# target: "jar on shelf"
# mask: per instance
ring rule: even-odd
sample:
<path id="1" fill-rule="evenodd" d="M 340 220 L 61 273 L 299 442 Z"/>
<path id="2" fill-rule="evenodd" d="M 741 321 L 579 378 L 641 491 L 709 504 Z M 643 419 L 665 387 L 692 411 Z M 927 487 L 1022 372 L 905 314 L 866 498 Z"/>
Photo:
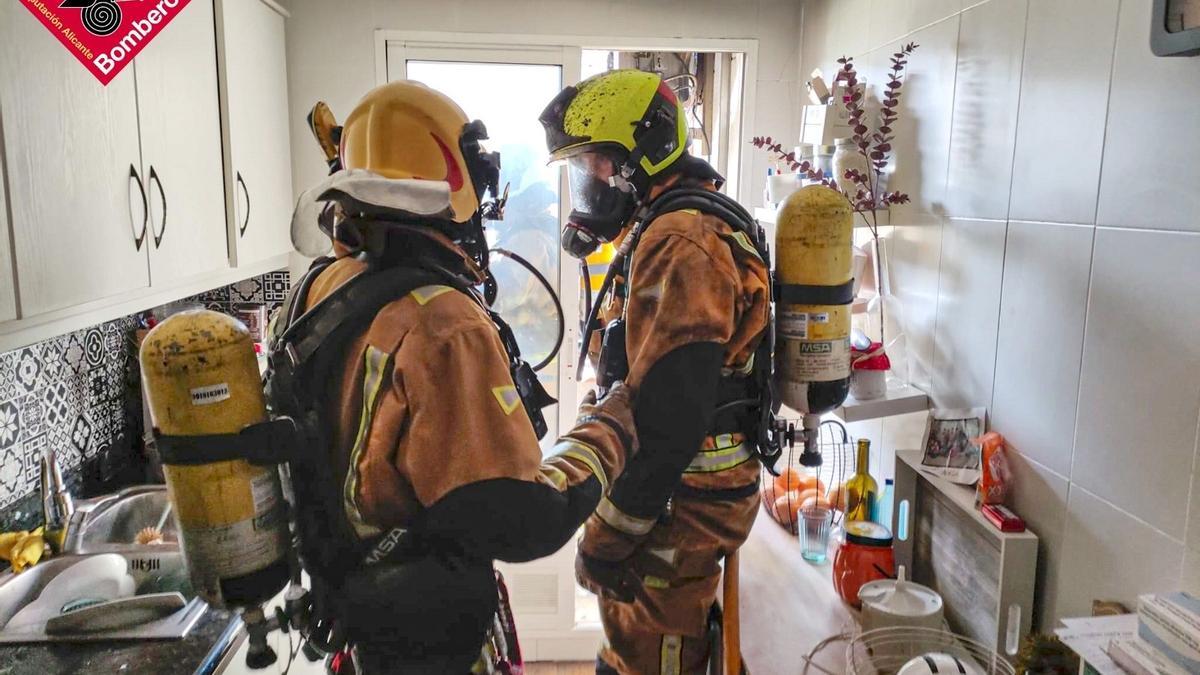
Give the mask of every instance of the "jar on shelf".
<path id="1" fill-rule="evenodd" d="M 814 144 L 802 142 L 793 148 L 796 162 L 801 163 L 807 161 L 814 168 L 816 168 L 816 160 L 814 152 Z M 801 181 L 805 186 L 814 182 L 803 176 L 801 176 Z"/>
<path id="2" fill-rule="evenodd" d="M 871 168 L 868 159 L 860 150 L 851 138 L 840 138 L 835 141 L 835 151 L 832 157 L 832 173 L 840 188 L 845 193 L 853 200 L 853 196 L 861 186 L 856 183 L 845 178 L 846 171 L 852 169 L 864 175 L 869 174 Z"/>
<path id="3" fill-rule="evenodd" d="M 821 171 L 827 179 L 833 177 L 833 158 L 836 148 L 832 145 L 820 145 L 814 147 L 815 164 L 817 169 Z"/>

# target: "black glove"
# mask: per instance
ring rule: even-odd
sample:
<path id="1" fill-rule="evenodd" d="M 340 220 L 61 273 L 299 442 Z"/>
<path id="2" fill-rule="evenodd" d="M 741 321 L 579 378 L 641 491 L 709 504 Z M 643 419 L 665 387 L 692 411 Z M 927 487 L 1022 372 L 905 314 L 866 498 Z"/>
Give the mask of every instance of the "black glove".
<path id="1" fill-rule="evenodd" d="M 597 402 L 597 395 L 594 389 L 585 394 L 578 409 L 576 429 L 591 422 L 600 422 L 610 429 L 616 436 L 625 451 L 627 460 L 633 457 L 639 448 L 632 407 L 632 400 L 636 393 L 632 388 L 621 382 L 616 382 L 602 399 Z"/>
<path id="2" fill-rule="evenodd" d="M 633 602 L 636 592 L 642 585 L 641 579 L 637 576 L 625 561 L 606 561 L 586 555 L 581 551 L 577 551 L 575 567 L 577 583 L 585 589 L 600 597 L 619 602 Z"/>

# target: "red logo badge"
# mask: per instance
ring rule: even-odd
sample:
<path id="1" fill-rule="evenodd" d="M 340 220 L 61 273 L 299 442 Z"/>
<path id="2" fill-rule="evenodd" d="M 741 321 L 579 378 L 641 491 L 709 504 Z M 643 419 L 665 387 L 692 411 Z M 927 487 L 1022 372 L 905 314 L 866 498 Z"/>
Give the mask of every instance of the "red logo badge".
<path id="1" fill-rule="evenodd" d="M 101 83 L 107 85 L 191 0 L 18 0 L 30 10 L 42 23 Z"/>

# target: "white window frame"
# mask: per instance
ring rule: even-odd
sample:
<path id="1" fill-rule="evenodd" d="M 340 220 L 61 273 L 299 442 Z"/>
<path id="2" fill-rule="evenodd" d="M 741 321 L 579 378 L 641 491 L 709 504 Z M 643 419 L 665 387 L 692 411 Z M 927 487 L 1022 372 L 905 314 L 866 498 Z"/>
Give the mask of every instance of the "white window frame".
<path id="1" fill-rule="evenodd" d="M 739 160 L 742 146 L 748 140 L 747 129 L 754 116 L 756 90 L 758 40 L 749 39 L 591 36 L 477 33 L 379 29 L 375 31 L 376 84 L 389 82 L 389 64 L 404 64 L 408 60 L 433 60 L 493 63 L 523 63 L 561 66 L 563 87 L 579 82 L 582 49 L 729 52 L 740 54 L 744 65 L 740 75 L 741 99 L 732 101 L 728 126 L 720 131 L 730 136 L 725 147 L 730 160 Z M 559 613 L 517 615 L 523 654 L 528 661 L 569 660 L 592 661 L 603 636 L 599 626 L 575 625 L 574 541 L 552 556 L 518 566 L 499 565 L 509 578 L 519 574 L 556 575 Z M 559 399 L 567 403 L 556 408 L 559 433 L 573 427 L 576 413 L 570 402 L 578 400 L 574 375 L 577 357 L 575 345 L 579 338 L 577 322 L 571 319 L 579 314 L 578 267 L 563 256 L 559 263 L 558 292 L 568 320 L 558 368 Z M 740 187 L 750 185 L 751 162 L 740 162 L 738 176 L 730 176 L 725 191 L 744 202 L 749 198 Z M 560 173 L 560 222 L 564 222 L 570 210 L 565 166 Z M 401 70 L 391 69 L 393 80 Z"/>
<path id="2" fill-rule="evenodd" d="M 744 65 L 740 74 L 742 95 L 729 112 L 730 126 L 729 160 L 739 160 L 744 146 L 752 136 L 750 129 L 755 119 L 758 58 L 758 39 L 749 38 L 677 37 L 484 33 L 377 29 L 374 34 L 376 59 L 376 84 L 387 83 L 388 49 L 403 44 L 452 46 L 466 50 L 495 48 L 510 49 L 515 54 L 521 53 L 523 47 L 558 47 L 578 50 L 595 49 L 626 51 L 728 52 L 743 54 Z M 744 203 L 751 203 L 754 196 L 747 193 L 752 183 L 752 162 L 739 161 L 738 176 L 729 176 L 725 191 L 731 196 Z M 574 63 L 575 80 L 568 79 L 568 64 L 564 64 L 564 86 L 578 81 L 579 62 L 577 57 Z"/>

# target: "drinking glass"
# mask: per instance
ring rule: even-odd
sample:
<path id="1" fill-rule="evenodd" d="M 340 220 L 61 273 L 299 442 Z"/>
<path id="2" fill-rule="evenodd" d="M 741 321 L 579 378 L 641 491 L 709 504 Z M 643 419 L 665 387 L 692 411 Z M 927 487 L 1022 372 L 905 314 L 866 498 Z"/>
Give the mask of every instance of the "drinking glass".
<path id="1" fill-rule="evenodd" d="M 827 558 L 827 552 L 832 515 L 831 509 L 827 507 L 818 505 L 810 505 L 799 509 L 800 520 L 799 534 L 802 556 L 806 561 L 816 564 L 823 563 Z"/>

